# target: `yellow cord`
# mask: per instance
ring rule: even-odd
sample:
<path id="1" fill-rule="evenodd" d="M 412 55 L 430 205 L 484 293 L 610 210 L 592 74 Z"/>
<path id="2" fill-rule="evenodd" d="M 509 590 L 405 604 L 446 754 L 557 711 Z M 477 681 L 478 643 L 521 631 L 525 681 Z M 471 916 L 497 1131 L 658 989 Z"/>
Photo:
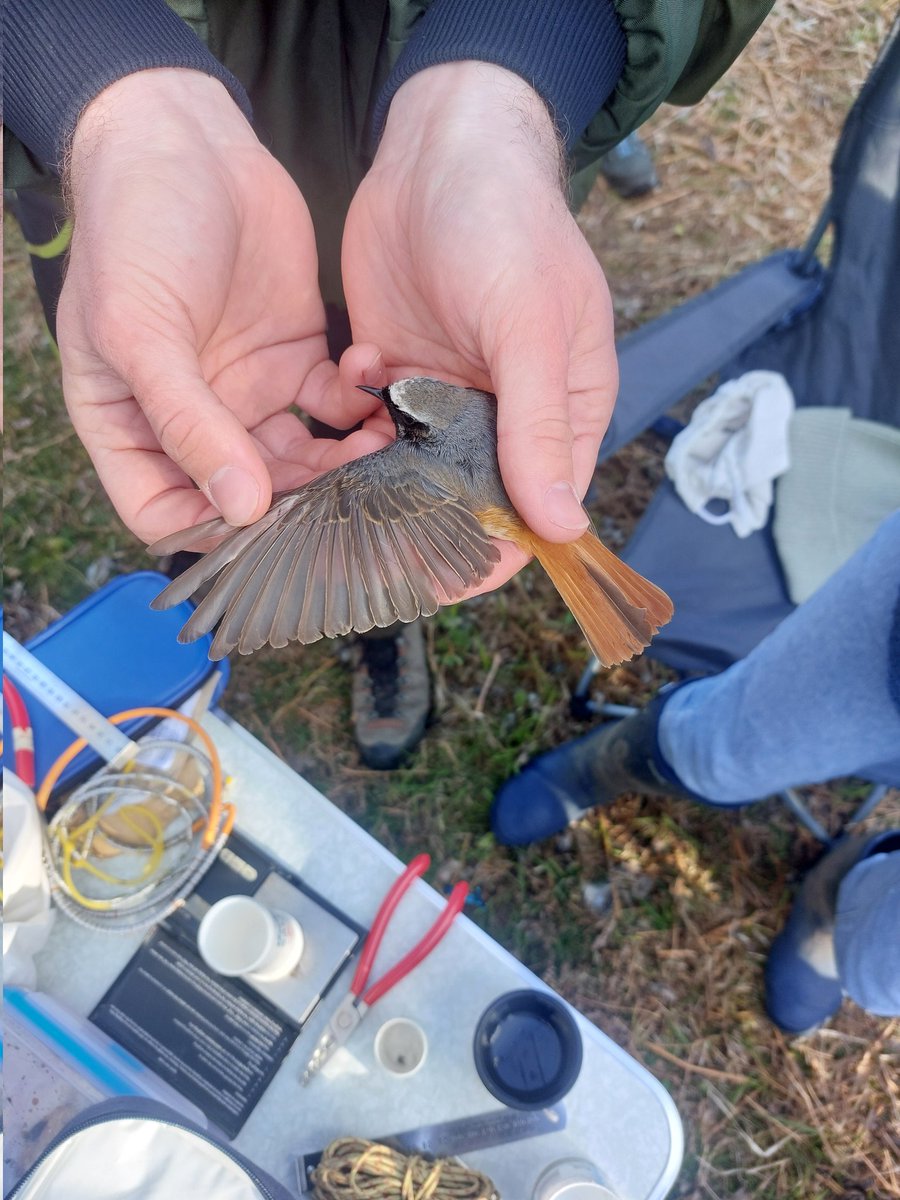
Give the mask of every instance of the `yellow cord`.
<path id="1" fill-rule="evenodd" d="M 197 721 L 183 713 L 171 709 L 153 706 L 143 706 L 122 711 L 108 718 L 114 726 L 141 716 L 154 716 L 179 720 L 188 726 L 203 742 L 212 767 L 212 783 L 209 813 L 201 844 L 204 849 L 209 849 L 215 840 L 223 817 L 223 779 L 220 761 L 215 745 L 209 735 Z M 60 754 L 47 772 L 36 797 L 37 806 L 40 811 L 45 811 L 52 790 L 63 770 L 88 744 L 85 738 L 79 738 Z M 226 831 L 232 827 L 234 818 L 233 807 L 228 805 L 224 813 Z"/>
<path id="2" fill-rule="evenodd" d="M 139 872 L 132 879 L 122 879 L 102 869 L 90 857 L 92 843 L 96 834 L 108 839 L 108 832 L 101 827 L 112 806 L 121 798 L 125 784 L 120 783 L 116 792 L 98 806 L 97 810 L 72 830 L 59 825 L 53 836 L 61 851 L 60 874 L 62 883 L 71 899 L 81 907 L 103 913 L 115 907 L 115 900 L 90 898 L 84 894 L 75 884 L 74 873 L 81 870 L 111 886 L 134 889 L 152 879 L 159 869 L 168 845 L 164 821 L 147 805 L 140 803 L 123 804 L 115 810 L 115 817 L 137 837 L 131 849 L 137 850 L 143 842 L 149 852 Z M 202 829 L 201 849 L 208 851 L 219 837 L 227 837 L 233 827 L 235 815 L 234 806 L 222 802 L 224 784 L 220 760 L 215 745 L 209 735 L 195 719 L 175 710 L 153 706 L 144 706 L 121 711 L 108 719 L 116 725 L 137 717 L 150 716 L 175 719 L 188 726 L 204 745 L 211 772 L 208 813 L 191 821 L 190 831 L 193 836 Z M 43 780 L 36 796 L 38 810 L 45 811 L 53 788 L 65 768 L 86 746 L 86 740 L 80 737 L 58 756 Z M 139 749 L 121 769 L 123 775 L 133 773 L 138 765 Z"/>
<path id="3" fill-rule="evenodd" d="M 137 804 L 125 806 L 117 810 L 117 815 L 150 845 L 150 854 L 140 872 L 132 879 L 120 878 L 96 866 L 82 851 L 82 844 L 96 829 L 109 807 L 114 803 L 115 797 L 111 797 L 100 805 L 95 813 L 74 830 L 58 829 L 56 836 L 63 850 L 62 874 L 70 895 L 83 907 L 104 911 L 111 906 L 108 901 L 92 899 L 86 896 L 76 887 L 72 875 L 73 870 L 83 870 L 111 886 L 133 887 L 152 877 L 159 867 L 165 848 L 165 838 L 162 824 L 154 813 L 145 806 Z M 155 827 L 151 836 L 132 816 L 132 812 L 137 812 Z"/>

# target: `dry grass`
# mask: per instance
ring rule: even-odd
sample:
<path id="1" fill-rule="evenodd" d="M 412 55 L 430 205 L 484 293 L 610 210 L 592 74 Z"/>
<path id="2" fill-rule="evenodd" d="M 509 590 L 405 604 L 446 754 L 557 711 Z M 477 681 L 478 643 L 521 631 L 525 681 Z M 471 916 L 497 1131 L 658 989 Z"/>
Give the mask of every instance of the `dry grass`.
<path id="1" fill-rule="evenodd" d="M 339 643 L 264 653 L 236 664 L 227 707 L 250 729 L 403 857 L 430 850 L 439 884 L 461 871 L 479 888 L 485 905 L 472 916 L 666 1081 L 685 1120 L 688 1152 L 676 1195 L 697 1200 L 896 1200 L 900 1195 L 900 1023 L 868 1017 L 850 1004 L 822 1032 L 789 1043 L 768 1024 L 761 1009 L 761 972 L 767 948 L 783 921 L 792 885 L 816 855 L 816 845 L 775 802 L 727 813 L 684 803 L 628 797 L 582 821 L 554 843 L 514 853 L 498 848 L 487 833 L 487 807 L 497 785 L 532 754 L 573 736 L 567 701 L 587 657 L 581 639 L 542 575 L 530 568 L 499 593 L 443 612 L 428 627 L 436 694 L 435 723 L 407 769 L 383 775 L 360 768 L 348 729 L 348 678 Z M 803 244 L 828 190 L 828 157 L 844 116 L 886 29 L 889 9 L 870 0 L 798 0 L 780 5 L 737 65 L 697 109 L 659 112 L 646 130 L 663 179 L 658 193 L 625 203 L 598 184 L 582 217 L 583 228 L 607 271 L 621 328 L 645 320 L 776 248 Z M 91 590 L 109 570 L 137 562 L 136 551 L 105 504 L 86 458 L 66 436 L 52 353 L 25 288 L 20 241 L 11 237 L 6 292 L 7 395 L 11 432 L 7 477 L 8 619 L 14 632 L 26 633 Z M 611 544 L 622 545 L 661 474 L 659 446 L 647 436 L 616 457 L 598 476 L 595 516 Z M 670 675 L 647 658 L 604 675 L 597 683 L 612 701 L 643 703 Z M 833 830 L 851 807 L 857 788 L 844 782 L 810 790 L 814 811 Z M 583 899 L 585 884 L 609 882 L 612 905 L 597 915 Z M 900 824 L 900 795 L 893 793 L 877 824 Z"/>
<path id="2" fill-rule="evenodd" d="M 803 245 L 829 191 L 829 157 L 847 111 L 885 35 L 894 6 L 877 0 L 860 0 L 839 6 L 831 0 L 789 0 L 777 4 L 743 56 L 700 104 L 692 109 L 665 107 L 641 130 L 654 152 L 663 188 L 635 202 L 621 201 L 599 183 L 583 215 L 582 225 L 608 274 L 618 316 L 624 324 L 641 321 L 702 290 L 776 248 Z"/>

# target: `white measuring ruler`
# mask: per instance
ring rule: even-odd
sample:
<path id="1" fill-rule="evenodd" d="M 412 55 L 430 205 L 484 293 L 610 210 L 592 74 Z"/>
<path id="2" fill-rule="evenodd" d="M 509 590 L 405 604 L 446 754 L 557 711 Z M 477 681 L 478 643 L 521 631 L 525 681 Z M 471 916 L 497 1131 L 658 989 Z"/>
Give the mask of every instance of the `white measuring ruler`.
<path id="1" fill-rule="evenodd" d="M 61 680 L 31 653 L 4 631 L 3 636 L 3 670 L 26 689 L 73 732 L 84 739 L 95 751 L 109 763 L 125 761 L 137 750 L 137 744 L 109 721 L 68 685 Z"/>

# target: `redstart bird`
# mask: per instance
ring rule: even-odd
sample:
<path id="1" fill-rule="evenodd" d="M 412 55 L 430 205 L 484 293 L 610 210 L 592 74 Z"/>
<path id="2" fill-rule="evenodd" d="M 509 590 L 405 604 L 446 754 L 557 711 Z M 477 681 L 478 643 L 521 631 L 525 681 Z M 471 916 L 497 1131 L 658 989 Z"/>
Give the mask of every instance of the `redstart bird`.
<path id="1" fill-rule="evenodd" d="M 491 537 L 509 540 L 541 561 L 602 665 L 609 666 L 637 655 L 673 613 L 670 598 L 610 552 L 590 529 L 571 543 L 555 544 L 536 536 L 516 513 L 502 482 L 497 456 L 496 398 L 488 393 L 427 378 L 409 378 L 380 389 L 363 387 L 383 401 L 396 426 L 396 440 L 389 446 L 330 471 L 297 489 L 276 495 L 268 512 L 252 525 L 236 528 L 218 518 L 162 539 L 149 548 L 153 554 L 169 554 L 210 537 L 227 534 L 222 542 L 177 578 L 152 602 L 155 609 L 166 609 L 186 599 L 215 576 L 215 581 L 179 634 L 179 642 L 191 642 L 219 625 L 209 655 L 218 660 L 235 647 L 244 655 L 268 643 L 274 647 L 409 622 L 455 600 L 487 576 L 500 555 Z"/>

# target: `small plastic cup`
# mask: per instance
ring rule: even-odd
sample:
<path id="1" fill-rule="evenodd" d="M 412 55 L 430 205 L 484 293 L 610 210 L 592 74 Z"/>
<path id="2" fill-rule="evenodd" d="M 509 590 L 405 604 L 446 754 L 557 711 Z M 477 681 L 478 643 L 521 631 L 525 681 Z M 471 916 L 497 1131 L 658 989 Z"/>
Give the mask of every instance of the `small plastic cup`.
<path id="1" fill-rule="evenodd" d="M 583 1047 L 579 1029 L 567 1005 L 550 992 L 533 989 L 520 989 L 505 994 L 495 1000 L 483 1014 L 476 1029 L 474 1051 L 476 1067 L 483 1082 L 492 1095 L 510 1107 L 532 1110 L 553 1106 L 567 1094 L 577 1079 L 582 1065 Z"/>
<path id="2" fill-rule="evenodd" d="M 387 1071 L 394 1075 L 408 1077 L 416 1073 L 423 1065 L 427 1056 L 428 1043 L 425 1033 L 418 1024 L 406 1018 L 395 1018 L 387 1021 L 379 1028 L 374 1041 L 374 1048 L 376 1059 Z"/>
<path id="3" fill-rule="evenodd" d="M 296 918 L 284 911 L 268 908 L 250 896 L 234 895 L 223 898 L 212 905 L 201 920 L 197 940 L 199 953 L 209 967 L 221 975 L 242 977 L 252 982 L 270 982 L 286 976 L 298 965 L 304 950 L 304 938 L 302 928 Z"/>

